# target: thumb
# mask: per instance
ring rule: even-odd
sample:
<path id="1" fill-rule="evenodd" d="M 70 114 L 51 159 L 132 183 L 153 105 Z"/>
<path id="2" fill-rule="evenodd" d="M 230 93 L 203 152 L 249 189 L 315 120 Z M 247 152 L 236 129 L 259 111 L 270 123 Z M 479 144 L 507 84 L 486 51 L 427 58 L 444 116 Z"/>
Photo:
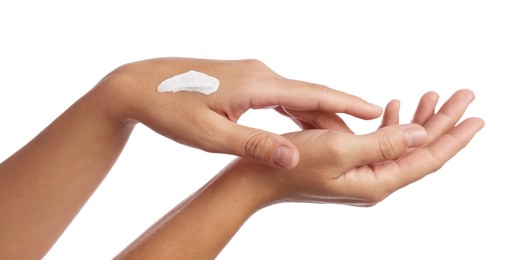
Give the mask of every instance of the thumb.
<path id="1" fill-rule="evenodd" d="M 215 127 L 218 131 L 215 135 L 214 142 L 210 147 L 213 152 L 227 153 L 258 161 L 265 164 L 277 167 L 292 169 L 299 163 L 299 152 L 295 145 L 285 138 L 279 135 L 262 130 L 240 125 L 223 118 L 217 121 Z"/>
<path id="2" fill-rule="evenodd" d="M 424 128 L 418 125 L 410 124 L 408 125 L 393 125 L 382 128 L 377 131 L 360 137 L 358 141 L 360 141 L 360 146 L 363 147 L 364 152 L 364 156 L 362 156 L 363 163 L 366 164 L 374 163 L 389 160 L 394 160 L 402 156 L 408 149 L 420 146 L 425 143 L 427 137 L 427 133 Z"/>

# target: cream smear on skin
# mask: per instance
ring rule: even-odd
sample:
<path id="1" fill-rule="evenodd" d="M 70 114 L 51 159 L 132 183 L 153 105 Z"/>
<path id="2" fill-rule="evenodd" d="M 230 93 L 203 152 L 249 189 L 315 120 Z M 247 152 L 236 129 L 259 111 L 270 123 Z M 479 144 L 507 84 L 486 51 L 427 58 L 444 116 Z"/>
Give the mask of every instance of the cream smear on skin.
<path id="1" fill-rule="evenodd" d="M 159 93 L 160 92 L 176 92 L 181 91 L 198 92 L 207 95 L 211 94 L 217 90 L 219 86 L 220 82 L 217 78 L 207 75 L 207 74 L 191 70 L 181 74 L 176 75 L 161 82 L 157 89 Z"/>

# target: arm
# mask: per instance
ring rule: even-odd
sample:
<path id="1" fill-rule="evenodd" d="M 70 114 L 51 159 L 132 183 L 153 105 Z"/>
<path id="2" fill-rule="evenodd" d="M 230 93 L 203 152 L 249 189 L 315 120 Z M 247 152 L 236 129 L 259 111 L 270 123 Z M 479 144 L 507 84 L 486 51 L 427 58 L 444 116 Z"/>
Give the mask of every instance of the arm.
<path id="1" fill-rule="evenodd" d="M 258 61 L 218 61 L 174 58 L 168 58 L 136 62 L 122 66 L 105 77 L 88 93 L 74 104 L 24 147 L 0 164 L 0 258 L 14 259 L 41 258 L 58 238 L 108 173 L 122 150 L 136 123 L 140 122 L 175 141 L 212 152 L 230 153 L 255 159 L 271 165 L 290 168 L 298 163 L 297 151 L 294 145 L 284 137 L 263 131 L 236 125 L 237 120 L 247 109 L 274 106 L 285 106 L 290 108 L 277 107 L 286 113 L 292 108 L 298 109 L 298 116 L 291 116 L 296 120 L 304 120 L 316 126 L 348 131 L 344 123 L 333 113 L 344 112 L 367 119 L 379 116 L 380 111 L 359 98 L 314 84 L 284 79 Z M 190 70 L 201 71 L 220 79 L 221 85 L 218 91 L 208 96 L 196 93 L 159 93 L 156 88 L 163 80 Z M 274 154 L 280 146 L 288 148 L 289 152 Z M 218 134 L 217 129 L 225 130 Z"/>
<path id="2" fill-rule="evenodd" d="M 434 114 L 437 97 L 435 93 L 428 93 L 421 100 L 413 120 L 424 127 L 413 125 L 397 125 L 397 102 L 391 102 L 387 108 L 381 129 L 371 134 L 360 136 L 327 130 L 312 130 L 288 134 L 284 136 L 297 145 L 301 153 L 299 166 L 291 170 L 278 169 L 260 164 L 244 159 L 237 159 L 209 183 L 170 212 L 143 234 L 116 258 L 123 259 L 144 259 L 148 258 L 165 259 L 214 259 L 237 231 L 252 214 L 265 206 L 285 201 L 338 203 L 359 206 L 369 206 L 374 205 L 398 189 L 417 180 L 438 169 L 466 145 L 483 126 L 483 120 L 476 118 L 470 118 L 455 126 L 473 97 L 472 92 L 463 90 L 456 93 L 442 107 L 438 113 Z"/>
<path id="3" fill-rule="evenodd" d="M 227 167 L 218 175 L 202 188 L 168 213 L 163 217 L 117 257 L 117 259 L 214 259 L 248 218 L 255 212 L 267 204 L 274 200 L 276 191 L 271 190 L 273 183 L 258 185 L 259 174 L 253 170 L 254 164 L 249 161 L 237 161 Z"/>
<path id="4" fill-rule="evenodd" d="M 9 158 L 0 164 L 0 259 L 32 259 L 41 258 L 58 238 L 106 175 L 119 155 L 134 126 L 131 122 L 114 120 L 109 113 L 112 109 L 106 101 L 109 94 L 105 89 L 95 89 L 74 104 L 29 143 Z"/>

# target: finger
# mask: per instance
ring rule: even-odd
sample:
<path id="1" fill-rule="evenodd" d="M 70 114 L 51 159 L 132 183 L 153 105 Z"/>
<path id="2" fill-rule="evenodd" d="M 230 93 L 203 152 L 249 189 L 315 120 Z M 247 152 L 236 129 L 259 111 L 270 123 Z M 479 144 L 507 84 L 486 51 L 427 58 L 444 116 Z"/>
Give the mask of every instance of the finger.
<path id="1" fill-rule="evenodd" d="M 295 118 L 292 119 L 292 120 L 299 125 L 302 130 L 309 130 L 314 129 L 318 129 L 320 128 L 308 122 L 302 121 Z"/>
<path id="2" fill-rule="evenodd" d="M 303 130 L 318 129 L 318 127 L 310 123 L 299 120 L 288 113 L 287 113 L 283 107 L 279 106 L 278 106 L 274 108 L 277 112 L 289 118 Z"/>
<path id="3" fill-rule="evenodd" d="M 213 113 L 209 118 L 209 129 L 216 129 L 208 134 L 203 141 L 204 149 L 213 152 L 233 154 L 238 156 L 255 160 L 272 166 L 291 169 L 297 165 L 299 160 L 299 153 L 295 145 L 291 143 L 288 139 L 279 135 L 258 129 L 242 126 L 235 123 L 217 114 Z"/>
<path id="4" fill-rule="evenodd" d="M 429 135 L 427 140 L 427 144 L 428 144 L 435 140 L 454 126 L 460 119 L 469 105 L 474 99 L 474 94 L 472 91 L 465 89 L 456 92 L 445 102 L 438 112 L 429 119 L 424 125 Z"/>
<path id="5" fill-rule="evenodd" d="M 384 112 L 383 117 L 380 128 L 381 128 L 392 125 L 398 125 L 399 123 L 399 119 L 400 101 L 398 100 L 391 100 L 387 105 Z"/>
<path id="6" fill-rule="evenodd" d="M 302 122 L 305 122 L 314 127 L 309 129 L 325 129 L 338 131 L 346 133 L 353 133 L 342 119 L 337 115 L 333 113 L 326 112 L 320 111 L 305 111 L 295 110 L 284 108 L 284 111 L 293 118 L 298 120 Z M 304 130 L 308 130 L 305 127 Z"/>
<path id="7" fill-rule="evenodd" d="M 424 125 L 430 117 L 431 118 L 434 114 L 436 105 L 439 99 L 439 95 L 435 92 L 431 91 L 423 95 L 417 107 L 416 111 L 412 120 L 411 123 L 420 125 Z"/>
<path id="8" fill-rule="evenodd" d="M 283 115 L 287 117 L 291 118 L 291 115 L 286 112 L 283 107 L 279 106 L 275 106 L 277 107 L 274 107 L 274 110 Z"/>
<path id="9" fill-rule="evenodd" d="M 259 108 L 271 106 L 282 106 L 286 108 L 297 110 L 315 111 L 316 110 L 334 113 L 345 113 L 363 119 L 373 119 L 378 117 L 382 114 L 382 109 L 376 105 L 371 104 L 360 98 L 340 91 L 329 88 L 325 86 L 296 80 L 277 79 L 272 82 L 272 87 L 268 88 L 258 88 L 263 93 L 257 93 L 251 103 L 251 108 Z"/>
<path id="10" fill-rule="evenodd" d="M 362 151 L 360 154 L 358 150 L 352 151 L 353 155 L 363 154 L 357 161 L 356 164 L 360 165 L 376 163 L 396 159 L 403 155 L 409 148 L 417 147 L 423 144 L 427 137 L 427 133 L 423 127 L 416 125 L 394 125 L 392 126 L 384 127 L 373 133 L 361 136 L 353 140 L 351 145 Z"/>
<path id="11" fill-rule="evenodd" d="M 397 161 L 398 169 L 395 174 L 384 175 L 391 180 L 396 190 L 420 179 L 429 174 L 438 170 L 451 158 L 467 145 L 474 136 L 484 125 L 483 119 L 477 118 L 470 118 L 465 120 L 457 126 L 453 128 L 445 134 L 436 139 L 433 143 L 428 146 L 418 148 L 405 155 Z"/>

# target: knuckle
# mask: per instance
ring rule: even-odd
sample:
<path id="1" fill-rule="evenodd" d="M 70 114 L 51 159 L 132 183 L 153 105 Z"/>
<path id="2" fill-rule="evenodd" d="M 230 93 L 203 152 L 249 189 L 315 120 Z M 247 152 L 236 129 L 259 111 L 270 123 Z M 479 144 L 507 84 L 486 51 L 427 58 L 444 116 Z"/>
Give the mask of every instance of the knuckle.
<path id="1" fill-rule="evenodd" d="M 391 160 L 397 158 L 398 154 L 399 154 L 396 147 L 395 146 L 390 137 L 386 137 L 384 138 L 380 138 L 378 141 L 378 148 L 381 157 L 385 160 Z"/>
<path id="2" fill-rule="evenodd" d="M 431 168 L 428 171 L 428 173 L 432 173 L 437 171 L 441 169 L 445 164 L 445 161 L 441 159 L 435 158 L 433 161 Z"/>
<path id="3" fill-rule="evenodd" d="M 328 86 L 315 83 L 310 83 L 312 87 L 316 89 L 317 90 L 322 93 L 325 93 L 331 90 L 330 89 Z"/>
<path id="4" fill-rule="evenodd" d="M 388 186 L 383 183 L 379 182 L 375 182 L 377 183 L 371 183 L 373 184 L 367 186 L 363 198 L 363 202 L 371 206 L 375 205 L 379 203 L 389 196 L 392 192 L 393 190 Z"/>
<path id="5" fill-rule="evenodd" d="M 389 196 L 390 193 L 379 188 L 380 189 L 375 189 L 366 199 L 366 201 L 368 204 L 375 205 L 379 203 Z"/>
<path id="6" fill-rule="evenodd" d="M 339 132 L 335 132 L 337 133 L 329 136 L 325 144 L 326 144 L 325 149 L 323 149 L 323 155 L 326 155 L 334 161 L 340 160 L 342 159 L 346 160 L 347 159 L 352 159 L 350 158 L 345 158 L 346 156 L 345 155 L 348 148 L 346 146 L 344 140 Z"/>
<path id="7" fill-rule="evenodd" d="M 264 133 L 257 133 L 252 135 L 245 140 L 244 146 L 244 153 L 254 159 L 262 159 L 266 157 L 267 152 L 272 145 L 273 141 L 268 134 Z"/>
<path id="8" fill-rule="evenodd" d="M 263 62 L 257 59 L 246 59 L 241 61 L 241 64 L 245 67 L 252 70 L 261 71 L 270 71 L 269 67 Z"/>
<path id="9" fill-rule="evenodd" d="M 265 64 L 261 61 L 257 59 L 246 59 L 244 60 L 243 61 L 243 62 L 249 65 L 258 66 L 265 66 Z"/>
<path id="10" fill-rule="evenodd" d="M 317 92 L 319 96 L 323 97 L 328 96 L 331 90 L 330 88 L 324 85 L 322 85 L 314 83 L 309 83 L 312 88 Z M 326 110 L 323 106 L 323 104 L 321 100 L 319 99 L 317 104 L 316 105 L 316 109 L 319 110 Z"/>
<path id="11" fill-rule="evenodd" d="M 435 172 L 439 170 L 444 166 L 447 161 L 437 155 L 430 150 L 425 150 L 429 157 L 429 159 L 425 161 L 429 162 L 427 164 L 429 167 L 424 171 L 428 174 Z"/>
<path id="12" fill-rule="evenodd" d="M 276 75 L 266 64 L 259 60 L 255 59 L 246 59 L 237 61 L 236 65 L 239 72 L 243 72 L 239 74 L 246 76 L 245 77 L 249 82 L 246 84 L 250 83 L 255 82 L 257 78 L 262 78 L 265 76 L 273 78 Z"/>

